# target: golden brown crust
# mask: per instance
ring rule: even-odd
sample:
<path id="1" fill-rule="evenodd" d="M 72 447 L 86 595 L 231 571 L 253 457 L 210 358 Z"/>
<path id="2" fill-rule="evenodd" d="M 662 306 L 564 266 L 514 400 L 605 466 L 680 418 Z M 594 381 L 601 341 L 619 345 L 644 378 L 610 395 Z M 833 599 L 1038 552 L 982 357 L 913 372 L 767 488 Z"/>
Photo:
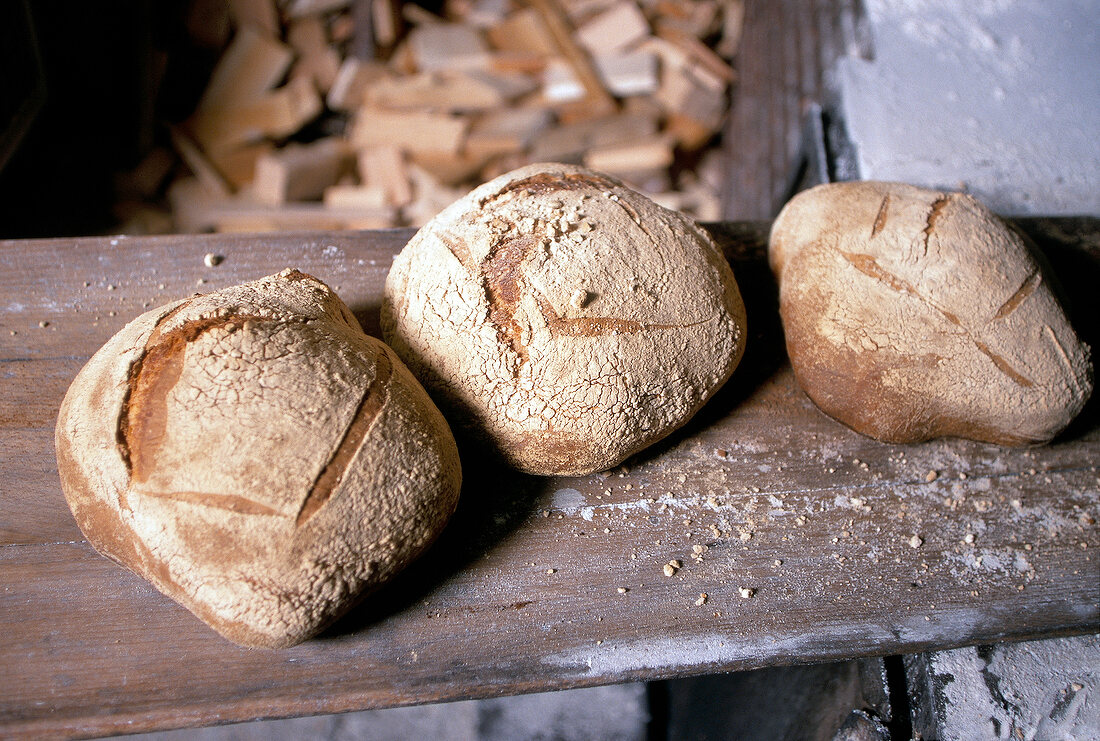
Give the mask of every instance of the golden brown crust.
<path id="1" fill-rule="evenodd" d="M 609 468 L 684 424 L 729 377 L 744 351 L 745 312 L 732 271 L 710 237 L 680 215 L 660 207 L 611 178 L 571 165 L 531 165 L 491 181 L 450 206 L 419 232 L 396 259 L 387 282 L 381 322 L 386 339 L 458 422 L 519 469 L 538 474 L 580 474 Z"/>
<path id="2" fill-rule="evenodd" d="M 769 260 L 780 282 L 780 309 L 791 363 L 800 385 L 821 409 L 858 431 L 889 442 L 916 442 L 946 435 L 1011 445 L 1045 442 L 1062 430 L 1083 407 L 1092 390 L 1089 350 L 1075 335 L 1026 243 L 1012 230 L 972 197 L 892 183 L 861 182 L 824 185 L 801 194 L 786 206 L 774 224 L 769 245 Z"/>
<path id="3" fill-rule="evenodd" d="M 139 573 L 231 640 L 254 646 L 288 646 L 310 637 L 423 551 L 439 533 L 456 504 L 461 479 L 456 448 L 445 421 L 412 376 L 384 344 L 363 335 L 347 307 L 320 281 L 293 270 L 152 311 L 131 322 L 90 360 L 73 383 L 63 403 L 56 432 L 58 464 L 66 497 L 81 528 L 99 551 Z"/>

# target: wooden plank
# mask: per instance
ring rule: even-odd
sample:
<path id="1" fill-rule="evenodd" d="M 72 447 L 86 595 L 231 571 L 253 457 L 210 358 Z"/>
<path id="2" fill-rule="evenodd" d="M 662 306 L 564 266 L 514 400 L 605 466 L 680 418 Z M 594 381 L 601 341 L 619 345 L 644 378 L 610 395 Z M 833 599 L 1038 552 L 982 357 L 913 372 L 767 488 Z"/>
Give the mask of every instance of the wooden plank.
<path id="1" fill-rule="evenodd" d="M 818 0 L 810 13 L 801 0 L 745 0 L 740 20 L 741 40 L 737 61 L 738 78 L 725 131 L 730 163 L 723 200 L 723 217 L 729 219 L 760 219 L 773 217 L 785 201 L 791 174 L 796 165 L 805 103 L 823 102 L 825 94 L 824 74 L 840 55 L 857 48 L 857 4 L 843 0 Z M 743 146 L 743 142 L 754 142 L 753 146 Z"/>
<path id="2" fill-rule="evenodd" d="M 713 226 L 740 281 L 752 323 L 747 354 L 732 380 L 684 430 L 606 475 L 541 479 L 512 473 L 467 450 L 463 502 L 440 542 L 393 586 L 373 596 L 322 638 L 285 651 L 239 650 L 142 580 L 93 552 L 76 531 L 59 490 L 51 445 L 55 412 L 70 376 L 109 335 L 148 307 L 295 266 L 329 281 L 374 334 L 387 267 L 412 231 L 0 241 L 0 462 L 5 505 L 0 511 L 0 662 L 7 676 L 0 698 L 0 735 L 71 737 L 465 698 L 929 649 L 1100 629 L 1100 405 L 1093 403 L 1068 432 L 1050 445 L 1017 450 L 951 439 L 909 446 L 885 445 L 853 433 L 819 412 L 797 387 L 785 359 L 775 308 L 775 288 L 761 251 L 767 223 Z M 1064 285 L 1084 340 L 1099 346 L 1100 221 L 1062 219 L 1020 222 L 1043 246 Z M 209 251 L 226 258 L 215 268 L 203 264 Z M 661 568 L 675 558 L 683 566 L 668 578 Z"/>

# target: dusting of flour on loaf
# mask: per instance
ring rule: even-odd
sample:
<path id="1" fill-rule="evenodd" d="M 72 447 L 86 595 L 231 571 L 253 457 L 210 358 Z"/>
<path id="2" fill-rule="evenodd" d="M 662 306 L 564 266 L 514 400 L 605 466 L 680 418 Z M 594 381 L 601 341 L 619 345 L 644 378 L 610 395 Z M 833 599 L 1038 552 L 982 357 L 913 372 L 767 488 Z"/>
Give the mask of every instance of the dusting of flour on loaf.
<path id="1" fill-rule="evenodd" d="M 714 241 L 688 218 L 662 208 L 611 178 L 569 165 L 532 165 L 499 177 L 452 204 L 416 234 L 395 261 L 387 282 L 381 322 L 386 339 L 455 419 L 513 465 L 530 473 L 581 474 L 609 468 L 685 423 L 730 375 L 744 350 L 745 312 L 731 269 Z"/>

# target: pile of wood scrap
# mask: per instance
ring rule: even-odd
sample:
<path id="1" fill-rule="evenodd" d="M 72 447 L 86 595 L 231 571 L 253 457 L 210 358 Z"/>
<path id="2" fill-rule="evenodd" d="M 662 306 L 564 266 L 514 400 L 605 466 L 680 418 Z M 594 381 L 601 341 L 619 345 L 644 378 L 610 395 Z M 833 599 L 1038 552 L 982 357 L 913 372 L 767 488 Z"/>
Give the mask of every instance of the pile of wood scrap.
<path id="1" fill-rule="evenodd" d="M 742 15 L 741 0 L 448 0 L 433 13 L 418 4 L 386 0 L 231 0 L 228 5 L 234 31 L 192 116 L 172 129 L 172 145 L 190 173 L 173 181 L 168 191 L 176 231 L 362 228 L 420 225 L 475 184 L 535 160 L 573 162 L 615 175 L 667 205 L 704 220 L 718 219 L 722 162 L 718 140 L 735 74 L 728 61 L 736 51 Z"/>

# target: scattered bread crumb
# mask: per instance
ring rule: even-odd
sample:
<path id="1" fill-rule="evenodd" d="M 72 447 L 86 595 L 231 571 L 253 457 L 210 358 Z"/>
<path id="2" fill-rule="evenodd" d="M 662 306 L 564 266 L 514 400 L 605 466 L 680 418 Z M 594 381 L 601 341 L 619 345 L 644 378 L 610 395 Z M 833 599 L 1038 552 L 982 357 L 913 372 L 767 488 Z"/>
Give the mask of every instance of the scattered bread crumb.
<path id="1" fill-rule="evenodd" d="M 43 320 L 44 321 L 39 321 L 38 326 L 42 328 L 45 328 L 49 326 L 49 321 Z"/>
<path id="2" fill-rule="evenodd" d="M 225 260 L 223 256 L 212 253 L 206 253 L 203 259 L 204 265 L 207 267 L 215 267 Z"/>
<path id="3" fill-rule="evenodd" d="M 909 540 L 908 543 L 913 549 L 919 548 L 923 545 L 924 541 L 922 537 L 914 534 Z"/>
<path id="4" fill-rule="evenodd" d="M 556 573 L 557 570 L 553 568 L 548 568 L 545 573 L 548 574 L 552 574 Z"/>
<path id="5" fill-rule="evenodd" d="M 930 470 L 925 477 L 925 481 L 930 483 L 936 480 L 939 476 L 939 472 L 935 470 Z"/>
<path id="6" fill-rule="evenodd" d="M 623 594 L 628 593 L 629 589 L 625 587 L 619 587 L 618 586 L 617 591 L 619 594 Z"/>
<path id="7" fill-rule="evenodd" d="M 708 599 L 708 595 L 705 593 L 700 593 L 699 597 L 696 600 L 694 604 L 697 606 L 701 606 L 705 604 Z"/>
<path id="8" fill-rule="evenodd" d="M 747 599 L 753 597 L 755 594 L 756 589 L 745 587 L 739 587 L 738 590 L 741 598 Z"/>

